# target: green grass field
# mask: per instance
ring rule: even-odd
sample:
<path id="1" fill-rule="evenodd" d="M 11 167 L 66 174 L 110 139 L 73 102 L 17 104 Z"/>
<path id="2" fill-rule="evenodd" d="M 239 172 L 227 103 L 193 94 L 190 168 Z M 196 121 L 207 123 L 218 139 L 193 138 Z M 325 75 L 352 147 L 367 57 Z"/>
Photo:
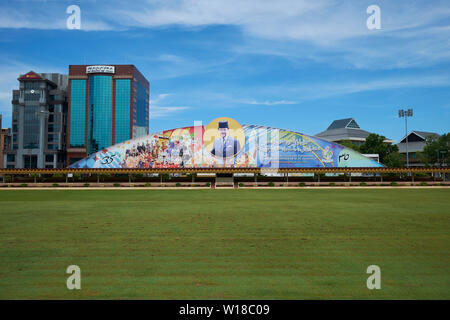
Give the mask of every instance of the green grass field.
<path id="1" fill-rule="evenodd" d="M 287 190 L 36 190 L 0 191 L 0 299 L 6 299 L 300 299 L 450 299 L 450 189 L 316 190 Z M 67 290 L 66 285 L 66 267 L 73 264 L 81 268 L 81 290 Z M 373 263 L 381 268 L 381 290 L 368 290 L 366 268 Z"/>

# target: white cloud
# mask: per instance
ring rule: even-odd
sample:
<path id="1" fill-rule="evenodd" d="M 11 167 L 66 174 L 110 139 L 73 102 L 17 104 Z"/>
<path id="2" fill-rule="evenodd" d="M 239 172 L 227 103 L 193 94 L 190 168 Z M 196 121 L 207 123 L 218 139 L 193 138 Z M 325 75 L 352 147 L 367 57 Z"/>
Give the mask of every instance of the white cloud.
<path id="1" fill-rule="evenodd" d="M 409 77 L 394 77 L 355 82 L 339 82 L 323 83 L 285 87 L 284 90 L 290 94 L 301 96 L 303 100 L 313 100 L 332 97 L 335 96 L 352 94 L 364 92 L 383 90 L 390 90 L 404 88 L 422 88 L 445 87 L 450 87 L 450 77 L 446 76 L 421 76 L 419 77 L 411 76 Z"/>
<path id="2" fill-rule="evenodd" d="M 190 107 L 184 106 L 162 106 L 158 104 L 164 101 L 163 100 L 172 95 L 171 93 L 162 93 L 164 94 L 159 94 L 155 99 L 151 99 L 150 102 L 150 117 L 151 119 L 160 118 L 164 118 L 169 117 L 176 113 L 189 109 L 190 109 Z"/>
<path id="3" fill-rule="evenodd" d="M 158 96 L 156 98 L 152 99 L 152 103 L 157 103 L 172 95 L 171 93 L 164 93 L 162 94 L 158 94 Z"/>
<path id="4" fill-rule="evenodd" d="M 253 36 L 272 39 L 285 39 L 306 40 L 326 45 L 334 41 L 365 35 L 371 35 L 377 33 L 367 29 L 366 24 L 367 17 L 366 8 L 373 4 L 373 0 L 356 1 L 352 0 L 282 0 L 272 1 L 250 0 L 139 0 L 133 1 L 133 7 L 121 0 L 109 0 L 107 6 L 100 2 L 80 1 L 82 21 L 82 29 L 91 30 L 109 30 L 113 28 L 120 29 L 130 27 L 163 27 L 173 25 L 179 25 L 187 27 L 200 27 L 214 25 L 232 25 L 240 27 L 247 33 Z M 420 27 L 449 16 L 450 10 L 447 0 L 425 1 L 427 0 L 409 1 L 399 1 L 377 0 L 377 4 L 381 7 L 382 21 L 382 32 L 389 32 Z M 64 11 L 69 4 L 62 2 L 58 3 L 42 1 L 29 4 L 24 2 L 13 6 L 8 3 L 0 4 L 0 28 L 10 28 L 65 29 L 68 14 Z"/>
<path id="5" fill-rule="evenodd" d="M 242 47 L 239 52 L 273 54 L 296 60 L 305 58 L 330 63 L 338 66 L 375 69 L 382 69 L 426 66 L 450 60 L 450 29 L 446 21 L 450 15 L 450 7 L 447 0 L 426 0 L 406 1 L 376 0 L 381 9 L 382 30 L 367 30 L 366 23 L 368 6 L 374 4 L 374 0 L 279 0 L 275 1 L 249 0 L 136 0 L 131 7 L 126 1 L 110 0 L 107 5 L 94 1 L 80 1 L 82 20 L 82 30 L 123 30 L 134 27 L 145 28 L 159 28 L 177 25 L 186 28 L 199 28 L 214 25 L 237 26 L 250 39 L 262 39 L 263 44 L 260 48 Z M 65 29 L 67 16 L 65 9 L 68 4 L 64 2 L 35 1 L 30 5 L 24 2 L 12 5 L 7 1 L 0 5 L 0 28 Z M 180 72 L 161 72 L 161 78 L 189 74 L 196 70 L 202 70 L 201 66 L 210 62 L 196 63 L 175 55 L 168 54 L 157 57 L 161 61 L 174 64 Z M 293 49 L 285 48 L 285 43 L 293 43 Z M 331 52 L 337 56 L 328 57 Z"/>
<path id="6" fill-rule="evenodd" d="M 283 105 L 290 105 L 298 103 L 295 101 L 282 100 L 274 101 L 265 101 L 247 100 L 243 100 L 242 103 L 254 105 L 264 105 L 268 106 Z"/>
<path id="7" fill-rule="evenodd" d="M 73 3 L 63 1 L 59 2 L 55 1 L 16 1 L 12 4 L 6 1 L 0 5 L 0 28 L 24 29 L 67 30 L 66 20 L 71 15 L 66 13 L 66 8 Z M 95 7 L 96 3 L 88 1 L 77 4 L 81 7 L 81 31 L 96 31 L 117 30 L 121 28 L 117 25 L 113 26 L 110 22 L 110 18 L 105 15 L 97 14 L 97 12 L 101 12 L 102 8 L 97 4 L 97 8 Z M 75 32 L 73 29 L 71 32 Z"/>
<path id="8" fill-rule="evenodd" d="M 151 119 L 162 118 L 171 117 L 174 113 L 178 113 L 178 112 L 190 109 L 190 107 L 180 106 L 152 106 L 150 109 L 150 117 Z"/>
<path id="9" fill-rule="evenodd" d="M 145 27 L 157 27 L 171 25 L 193 26 L 224 25 L 233 25 L 242 27 L 244 31 L 254 36 L 273 39 L 286 39 L 307 40 L 324 44 L 357 36 L 375 34 L 366 28 L 366 22 L 367 16 L 366 9 L 374 0 L 365 0 L 356 2 L 351 0 L 338 1 L 334 0 L 284 0 L 272 1 L 250 0 L 245 1 L 239 0 L 176 0 L 174 1 L 145 1 L 137 2 L 133 10 L 121 7 L 117 9 L 119 20 L 123 25 Z M 376 1 L 381 8 L 382 20 L 382 32 L 389 32 L 420 27 L 434 21 L 448 17 L 450 10 L 445 0 L 429 2 L 424 0 L 415 2 L 403 1 Z"/>

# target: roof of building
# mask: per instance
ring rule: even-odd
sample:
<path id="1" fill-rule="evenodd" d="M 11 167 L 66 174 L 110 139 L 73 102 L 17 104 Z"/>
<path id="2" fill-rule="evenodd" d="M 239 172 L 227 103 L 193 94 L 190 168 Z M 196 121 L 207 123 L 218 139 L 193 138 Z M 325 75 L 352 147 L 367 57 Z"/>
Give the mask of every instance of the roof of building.
<path id="1" fill-rule="evenodd" d="M 23 81 L 45 81 L 55 87 L 57 87 L 57 84 L 53 81 L 47 78 L 46 75 L 53 75 L 51 74 L 39 74 L 31 70 L 27 73 L 19 76 L 20 77 L 16 80 Z"/>
<path id="2" fill-rule="evenodd" d="M 432 136 L 439 137 L 439 134 L 432 132 L 420 131 L 412 130 L 408 135 L 408 137 L 412 135 L 414 135 L 422 139 L 425 141 L 427 137 Z M 406 143 L 406 136 L 405 136 L 400 140 L 399 144 L 402 143 Z"/>
<path id="3" fill-rule="evenodd" d="M 347 119 L 334 120 L 331 124 L 327 129 L 328 130 L 344 128 L 355 128 L 360 129 L 360 127 L 353 118 L 345 118 Z"/>
<path id="4" fill-rule="evenodd" d="M 317 134 L 315 136 L 331 141 L 353 140 L 356 141 L 364 141 L 371 133 L 367 131 L 360 128 L 360 127 L 354 119 L 355 118 L 345 118 L 347 119 L 334 120 L 331 124 L 327 129 L 327 130 Z M 385 142 L 391 143 L 394 141 L 386 138 Z"/>
<path id="5" fill-rule="evenodd" d="M 423 151 L 426 144 L 426 138 L 430 136 L 440 137 L 439 136 L 439 134 L 431 132 L 419 131 L 414 131 L 416 130 L 412 131 L 408 134 L 408 152 L 421 152 Z M 404 136 L 397 145 L 400 153 L 406 153 L 406 136 Z M 414 139 L 410 139 L 412 135 Z"/>
<path id="6" fill-rule="evenodd" d="M 370 134 L 370 132 L 361 129 L 345 128 L 337 128 L 339 129 L 335 129 L 327 130 L 316 135 L 318 137 L 323 138 L 330 141 L 351 140 L 358 140 L 362 141 L 366 139 Z"/>

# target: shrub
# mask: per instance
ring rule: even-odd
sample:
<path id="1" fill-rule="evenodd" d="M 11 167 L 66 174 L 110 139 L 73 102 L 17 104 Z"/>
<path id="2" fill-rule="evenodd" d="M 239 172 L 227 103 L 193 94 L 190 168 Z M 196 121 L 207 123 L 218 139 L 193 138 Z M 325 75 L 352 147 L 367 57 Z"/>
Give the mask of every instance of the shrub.
<path id="1" fill-rule="evenodd" d="M 139 174 L 134 174 L 134 178 L 137 179 L 141 179 L 145 176 L 141 173 L 137 173 Z"/>
<path id="2" fill-rule="evenodd" d="M 59 187 L 59 184 L 57 183 L 53 183 L 53 185 L 51 186 L 55 187 Z"/>
<path id="3" fill-rule="evenodd" d="M 299 185 L 300 187 L 304 187 L 307 185 L 303 182 L 300 182 Z"/>
<path id="4" fill-rule="evenodd" d="M 209 183 L 208 181 L 206 184 L 207 187 L 210 187 L 211 185 L 210 181 Z"/>
<path id="5" fill-rule="evenodd" d="M 150 183 L 146 183 L 145 186 L 146 187 L 150 187 L 152 185 Z"/>
<path id="6" fill-rule="evenodd" d="M 268 185 L 270 187 L 274 187 L 275 186 L 274 182 L 269 182 Z"/>
<path id="7" fill-rule="evenodd" d="M 83 187 L 84 186 L 85 187 L 89 187 L 91 185 L 88 183 L 84 183 Z"/>
<path id="8" fill-rule="evenodd" d="M 329 183 L 329 186 L 335 186 L 335 184 L 336 183 L 333 182 Z"/>
<path id="9" fill-rule="evenodd" d="M 106 177 L 107 178 L 110 178 L 111 176 L 111 174 L 103 173 L 98 175 L 99 180 L 100 180 L 104 181 Z"/>
<path id="10" fill-rule="evenodd" d="M 427 186 L 428 185 L 426 181 L 425 183 L 424 181 L 420 183 L 420 186 Z"/>
<path id="11" fill-rule="evenodd" d="M 239 187 L 243 187 L 245 185 L 243 183 L 239 183 L 238 185 Z"/>
<path id="12" fill-rule="evenodd" d="M 178 181 L 176 184 L 176 187 L 180 187 L 181 185 Z"/>
<path id="13" fill-rule="evenodd" d="M 116 187 L 120 187 L 120 183 L 114 183 L 113 186 Z"/>
<path id="14" fill-rule="evenodd" d="M 23 187 L 27 187 L 29 185 L 26 183 L 24 183 L 19 186 Z"/>
<path id="15" fill-rule="evenodd" d="M 393 181 L 393 182 L 390 183 L 391 186 L 398 186 L 398 183 Z"/>
<path id="16" fill-rule="evenodd" d="M 361 186 L 365 186 L 368 185 L 364 182 L 361 182 L 360 185 Z"/>

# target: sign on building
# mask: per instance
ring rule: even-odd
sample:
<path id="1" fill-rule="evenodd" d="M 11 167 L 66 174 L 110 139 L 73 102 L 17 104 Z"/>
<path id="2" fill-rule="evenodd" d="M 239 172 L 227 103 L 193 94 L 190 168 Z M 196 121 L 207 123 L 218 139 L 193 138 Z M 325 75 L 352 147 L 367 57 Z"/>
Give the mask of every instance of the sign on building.
<path id="1" fill-rule="evenodd" d="M 113 66 L 105 66 L 102 65 L 98 66 L 87 66 L 86 69 L 86 73 L 115 73 L 115 67 Z"/>

